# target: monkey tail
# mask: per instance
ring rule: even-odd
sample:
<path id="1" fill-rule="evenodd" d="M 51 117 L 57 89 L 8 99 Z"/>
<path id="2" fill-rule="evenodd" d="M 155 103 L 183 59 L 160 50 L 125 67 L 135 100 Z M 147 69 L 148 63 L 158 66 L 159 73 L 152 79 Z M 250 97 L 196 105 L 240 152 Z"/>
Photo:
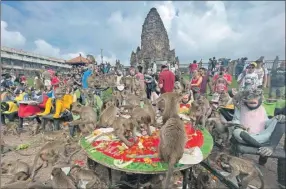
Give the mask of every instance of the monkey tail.
<path id="1" fill-rule="evenodd" d="M 72 157 L 76 154 L 83 150 L 84 149 L 80 149 L 74 152 L 68 157 L 67 162 L 68 163 L 70 163 Z"/>
<path id="2" fill-rule="evenodd" d="M 261 184 L 260 189 L 264 189 L 264 184 L 265 186 L 264 181 L 263 175 L 260 169 L 256 166 L 255 167 L 257 170 L 259 174 L 258 175 L 261 182 Z"/>
<path id="3" fill-rule="evenodd" d="M 163 189 L 164 188 L 165 189 L 172 188 L 173 184 L 170 183 L 171 181 L 171 180 L 174 170 L 175 161 L 172 157 L 172 155 L 168 165 L 168 170 L 166 175 L 166 179 L 164 185 Z M 169 185 L 171 184 L 171 186 Z"/>
<path id="4" fill-rule="evenodd" d="M 36 164 L 40 156 L 40 152 L 35 156 L 32 168 L 31 176 L 31 180 L 33 181 L 37 171 L 38 170 L 44 165 L 42 164 L 39 168 L 35 169 L 36 168 Z"/>

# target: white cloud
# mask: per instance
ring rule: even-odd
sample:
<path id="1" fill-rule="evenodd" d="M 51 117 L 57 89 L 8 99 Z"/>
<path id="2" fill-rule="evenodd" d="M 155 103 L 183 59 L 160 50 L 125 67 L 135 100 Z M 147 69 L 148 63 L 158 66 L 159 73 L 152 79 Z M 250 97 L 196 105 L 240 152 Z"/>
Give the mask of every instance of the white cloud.
<path id="1" fill-rule="evenodd" d="M 1 20 L 1 45 L 4 45 L 10 47 L 21 47 L 25 45 L 26 40 L 25 38 L 20 32 L 16 31 L 9 31 L 8 28 L 8 24 L 4 21 Z"/>
<path id="2" fill-rule="evenodd" d="M 159 13 L 162 20 L 167 31 L 168 32 L 170 32 L 171 31 L 172 23 L 173 20 L 176 15 L 176 11 L 174 6 L 172 2 L 173 1 L 167 1 L 160 4 L 154 6 L 157 7 L 158 13 Z"/>
<path id="3" fill-rule="evenodd" d="M 67 60 L 69 60 L 76 57 L 80 54 L 84 57 L 86 57 L 87 54 L 85 52 L 81 51 L 79 51 L 75 53 L 62 53 L 60 49 L 60 48 L 53 46 L 45 41 L 45 40 L 40 39 L 35 41 L 36 48 L 34 51 L 34 52 L 39 54 L 53 57 L 60 58 Z M 110 56 L 103 56 L 103 61 L 106 62 L 110 62 L 111 64 L 115 64 L 116 59 L 117 59 L 115 54 L 109 52 L 107 53 L 112 55 Z M 101 56 L 100 54 L 94 57 L 98 63 L 101 63 Z"/>
<path id="4" fill-rule="evenodd" d="M 271 60 L 278 54 L 281 60 L 285 58 L 285 2 L 277 2 L 273 1 L 265 2 L 236 2 L 226 1 L 222 2 L 216 1 L 205 2 L 201 1 L 189 1 L 181 2 L 177 1 L 159 2 L 47 2 L 20 2 L 21 6 L 13 6 L 3 3 L 1 16 L 7 23 L 2 24 L 1 31 L 9 25 L 8 29 L 13 28 L 13 31 L 19 31 L 27 40 L 22 48 L 29 49 L 34 45 L 36 51 L 68 59 L 81 53 L 97 55 L 97 63 L 101 61 L 99 54 L 101 47 L 105 52 L 106 60 L 115 60 L 116 56 L 125 66 L 129 64 L 131 51 L 140 46 L 140 37 L 144 20 L 150 8 L 156 7 L 161 17 L 169 36 L 171 48 L 175 48 L 181 63 L 187 63 L 192 60 L 202 58 L 208 60 L 209 57 L 227 57 L 235 59 L 245 55 L 250 59 L 255 59 L 262 55 Z M 12 44 L 14 37 L 4 40 L 1 34 L 2 45 L 5 40 Z M 38 40 L 38 45 L 33 43 L 37 39 L 46 39 L 45 43 Z"/>
<path id="5" fill-rule="evenodd" d="M 116 57 L 112 52 L 110 57 L 106 56 L 103 55 L 103 62 L 108 62 L 112 65 L 115 65 L 115 62 L 117 58 Z M 99 54 L 100 55 L 96 55 L 95 58 L 98 64 L 100 64 L 102 62 L 101 59 L 101 55 Z"/>
<path id="6" fill-rule="evenodd" d="M 60 49 L 52 46 L 52 45 L 48 43 L 45 40 L 39 39 L 34 42 L 36 46 L 36 49 L 33 51 L 36 53 L 48 56 L 57 57 L 61 56 L 60 55 Z"/>

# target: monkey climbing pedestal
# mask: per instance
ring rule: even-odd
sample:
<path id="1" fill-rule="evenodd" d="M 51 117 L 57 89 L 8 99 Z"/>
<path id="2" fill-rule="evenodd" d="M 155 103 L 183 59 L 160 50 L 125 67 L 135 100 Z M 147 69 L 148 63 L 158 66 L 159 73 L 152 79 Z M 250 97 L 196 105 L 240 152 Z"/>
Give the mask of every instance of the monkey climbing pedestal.
<path id="1" fill-rule="evenodd" d="M 151 155 L 157 154 L 157 149 L 159 141 L 157 135 L 151 135 L 154 137 L 154 141 L 147 137 L 145 142 L 143 137 L 139 137 L 138 141 L 142 143 L 146 147 L 142 148 L 143 147 L 139 148 L 133 152 L 132 147 L 124 152 L 114 150 L 117 148 L 121 148 L 121 146 L 112 145 L 112 143 L 121 143 L 121 141 L 112 142 L 108 145 L 98 149 L 99 143 L 89 143 L 87 139 L 83 138 L 81 139 L 80 143 L 82 147 L 86 152 L 88 157 L 88 161 L 91 167 L 95 163 L 101 164 L 106 167 L 109 171 L 111 181 L 111 169 L 115 170 L 120 171 L 127 173 L 132 173 L 138 175 L 136 184 L 132 186 L 130 185 L 127 186 L 135 188 L 140 187 L 140 182 L 141 178 L 147 175 L 161 174 L 165 174 L 168 169 L 168 164 L 160 161 L 159 157 L 153 158 L 155 157 Z M 204 130 L 195 132 L 195 135 L 190 134 L 191 130 L 187 130 L 188 140 L 185 148 L 190 148 L 195 147 L 199 148 L 202 153 L 202 160 L 207 158 L 211 152 L 213 145 L 213 141 L 212 137 L 208 131 L 204 129 Z M 196 162 L 191 164 L 183 164 L 177 163 L 175 166 L 175 171 L 182 171 L 183 175 L 183 188 L 186 188 L 187 184 L 189 180 L 189 173 L 191 169 L 193 164 L 197 164 L 200 162 Z M 186 123 L 186 128 L 190 127 L 190 125 Z M 107 149 L 110 149 L 111 154 L 107 152 Z M 140 146 L 137 142 L 134 145 Z M 152 154 L 152 149 L 154 150 Z M 119 154 L 122 153 L 123 155 Z"/>

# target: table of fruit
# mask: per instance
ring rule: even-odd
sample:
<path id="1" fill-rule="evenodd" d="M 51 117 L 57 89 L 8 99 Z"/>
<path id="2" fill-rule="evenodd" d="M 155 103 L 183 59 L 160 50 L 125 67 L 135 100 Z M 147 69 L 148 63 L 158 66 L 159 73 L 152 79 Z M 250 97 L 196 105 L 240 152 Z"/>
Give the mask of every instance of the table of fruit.
<path id="1" fill-rule="evenodd" d="M 81 139 L 80 143 L 86 152 L 89 158 L 96 162 L 113 169 L 125 172 L 147 174 L 156 174 L 166 172 L 168 168 L 168 164 L 164 162 L 161 162 L 158 156 L 159 134 L 159 129 L 151 128 L 152 132 L 152 136 L 145 135 L 145 136 L 138 132 L 136 142 L 130 147 L 127 146 L 112 134 L 106 134 L 96 139 L 94 138 L 103 132 L 111 133 L 112 128 L 104 128 L 95 130 L 91 135 Z M 205 129 L 199 130 L 195 130 L 189 123 L 185 123 L 185 128 L 188 140 L 185 146 L 185 151 L 183 156 L 175 166 L 177 170 L 183 170 L 195 164 L 197 164 L 204 160 L 211 152 L 213 145 L 213 139 L 209 132 Z M 133 138 L 128 140 L 132 142 Z"/>

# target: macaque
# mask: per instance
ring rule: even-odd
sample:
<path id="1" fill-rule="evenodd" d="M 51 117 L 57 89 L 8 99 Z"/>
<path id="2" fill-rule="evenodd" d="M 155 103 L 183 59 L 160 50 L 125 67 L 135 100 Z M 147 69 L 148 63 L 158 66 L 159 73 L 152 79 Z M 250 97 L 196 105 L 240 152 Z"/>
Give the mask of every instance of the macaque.
<path id="1" fill-rule="evenodd" d="M 71 178 L 64 173 L 61 168 L 53 168 L 52 172 L 51 173 L 52 187 L 55 188 L 63 188 L 72 189 L 76 189 L 76 187 L 74 183 Z"/>
<path id="2" fill-rule="evenodd" d="M 183 121 L 179 118 L 169 118 L 163 126 L 160 131 L 160 132 L 159 155 L 160 159 L 165 162 L 168 162 L 168 170 L 163 188 L 172 188 L 172 186 L 170 182 L 174 171 L 174 166 L 182 157 L 184 152 L 184 148 L 187 140 L 187 138 Z"/>
<path id="3" fill-rule="evenodd" d="M 230 169 L 230 175 L 227 176 L 227 179 L 232 179 L 230 178 L 236 177 L 239 183 L 239 188 L 242 189 L 246 189 L 250 182 L 256 178 L 258 176 L 261 182 L 261 186 L 260 189 L 264 189 L 264 183 L 263 176 L 261 172 L 254 162 L 249 161 L 244 159 L 228 155 L 224 153 L 220 153 L 216 159 L 216 162 L 222 167 Z M 247 175 L 240 180 L 240 183 L 238 177 L 239 176 L 241 175 Z"/>

